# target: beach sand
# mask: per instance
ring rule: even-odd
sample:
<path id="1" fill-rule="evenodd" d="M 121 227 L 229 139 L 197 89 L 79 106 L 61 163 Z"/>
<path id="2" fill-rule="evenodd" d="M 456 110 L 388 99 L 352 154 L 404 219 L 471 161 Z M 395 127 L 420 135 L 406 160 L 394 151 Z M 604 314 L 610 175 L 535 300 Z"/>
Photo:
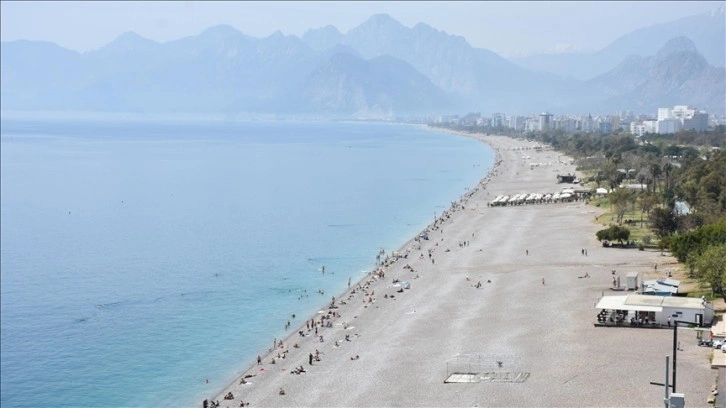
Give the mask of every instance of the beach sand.
<path id="1" fill-rule="evenodd" d="M 319 327 L 323 342 L 313 335 L 299 337 L 298 330 L 312 334 L 297 318 L 283 347 L 263 356 L 263 363 L 240 361 L 251 384 L 239 384 L 238 379 L 213 398 L 223 407 L 238 407 L 241 400 L 253 406 L 396 406 L 662 406 L 663 388 L 648 382 L 664 382 L 665 356 L 672 353 L 673 330 L 594 327 L 597 311 L 594 307 L 600 297 L 611 293 L 612 270 L 616 270 L 624 284 L 627 272 L 652 272 L 653 265 L 670 259 L 659 252 L 628 249 L 603 248 L 593 235 L 601 227 L 594 219 L 603 211 L 582 202 L 495 207 L 486 204 L 500 194 L 559 192 L 565 185 L 555 183 L 557 174 L 575 173 L 570 159 L 554 151 L 516 150 L 534 143 L 496 136 L 474 136 L 489 144 L 498 152 L 497 163 L 487 178 L 463 198 L 459 207 L 421 242 L 409 241 L 400 252 L 411 249 L 407 259 L 400 259 L 385 270 L 385 278 L 367 277 L 350 288 L 366 287 L 341 296 L 334 311 L 341 317 L 329 319 L 333 328 Z M 708 358 L 711 349 L 696 346 L 695 331 L 679 330 L 677 391 L 684 393 L 689 406 L 704 406 L 717 373 L 711 370 Z M 522 382 L 443 383 L 454 368 L 453 357 L 464 354 L 479 354 L 484 367 L 501 375 L 521 373 Z M 410 282 L 410 288 L 402 293 L 391 282 L 396 278 Z M 320 352 L 320 360 L 309 366 L 309 353 Z M 287 350 L 286 357 L 270 364 L 272 357 Z M 304 366 L 305 374 L 290 374 L 298 366 Z M 532 162 L 553 165 L 529 168 Z M 328 314 L 327 307 L 315 319 Z M 223 398 L 230 391 L 234 400 Z"/>

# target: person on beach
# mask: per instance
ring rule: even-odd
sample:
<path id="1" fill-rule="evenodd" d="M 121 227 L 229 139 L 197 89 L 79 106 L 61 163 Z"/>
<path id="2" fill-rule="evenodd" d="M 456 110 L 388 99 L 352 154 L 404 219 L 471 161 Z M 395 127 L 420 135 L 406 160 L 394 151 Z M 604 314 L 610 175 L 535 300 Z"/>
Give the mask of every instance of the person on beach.
<path id="1" fill-rule="evenodd" d="M 545 285 L 545 280 L 546 279 L 542 278 L 542 285 Z"/>
<path id="2" fill-rule="evenodd" d="M 313 355 L 311 352 L 309 355 L 309 365 L 312 365 L 313 361 Z"/>
<path id="3" fill-rule="evenodd" d="M 262 365 L 262 360 L 260 355 L 258 355 L 257 358 L 257 363 L 258 365 Z"/>
<path id="4" fill-rule="evenodd" d="M 529 253 L 528 249 L 526 249 L 526 250 L 526 254 L 528 257 Z"/>

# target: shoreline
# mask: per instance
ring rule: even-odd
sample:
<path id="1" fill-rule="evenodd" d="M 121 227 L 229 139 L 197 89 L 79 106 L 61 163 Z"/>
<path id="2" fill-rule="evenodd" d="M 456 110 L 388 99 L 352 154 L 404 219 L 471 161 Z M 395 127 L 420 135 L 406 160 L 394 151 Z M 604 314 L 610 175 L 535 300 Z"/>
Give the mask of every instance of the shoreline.
<path id="1" fill-rule="evenodd" d="M 647 383 L 662 378 L 662 357 L 672 349 L 670 331 L 594 327 L 595 303 L 610 288 L 611 270 L 645 272 L 664 258 L 657 252 L 604 249 L 593 237 L 598 225 L 592 219 L 603 211 L 580 202 L 491 207 L 486 204 L 497 195 L 551 191 L 564 187 L 555 183 L 555 174 L 576 171 L 566 156 L 552 150 L 534 151 L 534 142 L 450 131 L 486 143 L 495 151 L 495 161 L 488 173 L 427 227 L 430 240 L 409 239 L 397 252 L 409 251 L 407 258 L 370 273 L 336 299 L 336 307 L 325 308 L 313 316 L 324 340 L 319 342 L 312 329 L 303 325 L 284 339 L 282 346 L 267 354 L 259 367 L 254 362 L 213 398 L 224 407 L 240 407 L 240 400 L 255 406 L 618 406 L 649 406 L 662 403 L 662 390 Z M 456 356 L 475 354 L 489 364 L 496 362 L 527 377 L 522 383 L 443 384 Z M 700 401 L 708 392 L 713 376 L 705 363 L 708 350 L 690 345 L 694 332 L 679 336 L 687 346 L 678 354 L 679 374 L 679 392 L 686 392 L 690 401 Z M 411 289 L 402 289 L 393 282 L 409 280 Z M 309 365 L 309 355 L 320 352 L 320 360 Z M 306 372 L 295 375 L 293 369 L 303 366 Z M 529 162 L 547 163 L 531 168 Z M 603 393 L 602 384 L 608 384 L 608 393 Z M 270 360 L 279 353 L 286 358 Z M 249 384 L 238 384 L 244 376 Z M 234 399 L 223 399 L 230 392 Z"/>
<path id="2" fill-rule="evenodd" d="M 492 177 L 500 162 L 500 155 L 498 149 L 476 135 L 452 130 L 432 128 L 426 125 L 417 125 L 419 129 L 433 132 L 451 134 L 469 138 L 485 144 L 491 148 L 494 154 L 494 159 L 490 169 L 486 173 L 473 187 L 467 188 L 467 192 L 459 197 L 454 203 L 459 203 L 467 196 L 471 196 L 476 191 L 484 187 Z M 240 379 L 248 375 L 258 366 L 256 362 L 252 362 L 238 375 L 228 384 L 214 392 L 215 397 L 208 401 L 219 401 L 222 407 L 227 405 L 223 404 L 225 394 L 239 384 Z M 438 216 L 434 222 L 430 223 L 413 237 L 408 239 L 393 253 L 399 253 L 410 247 L 417 241 L 417 237 L 421 234 L 427 232 L 438 224 L 452 208 L 450 205 L 449 208 L 445 210 Z M 352 291 L 362 286 L 361 284 L 366 281 L 379 270 L 378 266 L 372 271 L 368 272 L 356 282 L 352 282 L 348 288 L 333 298 L 337 299 L 342 299 L 350 296 Z M 287 336 L 282 339 L 273 339 L 284 343 L 289 345 L 289 340 L 298 336 L 299 331 L 303 329 L 304 325 L 301 325 L 290 332 Z M 275 350 L 269 349 L 265 354 L 259 354 L 263 361 L 270 361 L 270 356 L 274 354 Z M 316 317 L 315 313 L 305 321 L 310 321 Z M 395 262 L 406 258 L 396 258 Z M 320 309 L 326 309 L 325 304 L 323 304 Z"/>

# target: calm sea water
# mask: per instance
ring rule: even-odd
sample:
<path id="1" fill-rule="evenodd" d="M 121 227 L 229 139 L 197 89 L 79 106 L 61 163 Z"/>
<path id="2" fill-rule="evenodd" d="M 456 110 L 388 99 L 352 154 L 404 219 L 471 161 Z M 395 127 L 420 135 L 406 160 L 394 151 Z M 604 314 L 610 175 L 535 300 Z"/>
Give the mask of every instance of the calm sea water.
<path id="1" fill-rule="evenodd" d="M 194 406 L 229 383 L 277 338 L 287 335 L 284 326 L 294 312 L 293 329 L 346 288 L 349 277 L 356 281 L 372 269 L 378 249 L 395 250 L 486 174 L 494 159 L 489 147 L 464 137 L 436 133 L 405 125 L 354 123 L 253 122 L 239 124 L 205 123 L 142 123 L 3 120 L 1 136 L 1 298 L 1 405 L 43 407 L 76 406 Z"/>

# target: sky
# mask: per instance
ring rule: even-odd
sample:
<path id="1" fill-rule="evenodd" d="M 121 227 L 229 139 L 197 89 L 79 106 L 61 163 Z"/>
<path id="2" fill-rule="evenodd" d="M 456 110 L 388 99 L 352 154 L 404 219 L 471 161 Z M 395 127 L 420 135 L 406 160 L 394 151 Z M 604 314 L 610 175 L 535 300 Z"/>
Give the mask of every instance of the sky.
<path id="1" fill-rule="evenodd" d="M 279 30 L 285 34 L 300 36 L 308 29 L 332 25 L 344 33 L 362 23 L 375 13 L 386 13 L 409 28 L 420 22 L 451 34 L 463 36 L 472 46 L 491 50 L 505 57 L 567 49 L 585 51 L 599 50 L 621 36 L 637 29 L 709 11 L 724 5 L 726 1 L 512 1 L 430 2 L 408 1 L 324 1 L 320 2 L 244 1 L 199 2 L 195 1 L 72 1 L 13 1 L 1 0 L 0 5 L 0 39 L 6 42 L 20 39 L 49 41 L 70 49 L 81 52 L 99 48 L 128 30 L 161 43 L 196 34 L 211 26 L 227 24 L 252 37 L 266 37 Z"/>

